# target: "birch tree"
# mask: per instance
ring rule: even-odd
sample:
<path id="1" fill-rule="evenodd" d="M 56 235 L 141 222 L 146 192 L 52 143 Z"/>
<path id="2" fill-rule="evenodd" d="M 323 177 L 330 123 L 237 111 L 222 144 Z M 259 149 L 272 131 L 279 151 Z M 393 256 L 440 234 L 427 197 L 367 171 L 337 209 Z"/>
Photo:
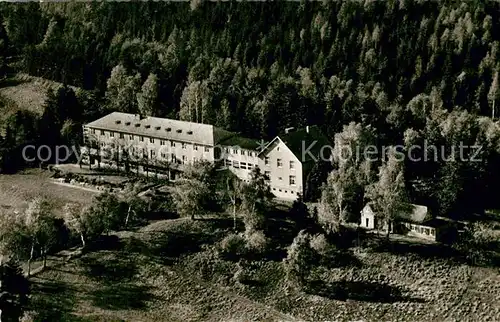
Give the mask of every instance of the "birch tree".
<path id="1" fill-rule="evenodd" d="M 26 229 L 30 242 L 30 251 L 28 261 L 28 276 L 30 276 L 31 270 L 31 263 L 34 258 L 36 246 L 40 245 L 43 257 L 44 257 L 44 266 L 46 261 L 46 256 L 48 248 L 55 238 L 54 235 L 56 232 L 51 224 L 51 220 L 53 216 L 52 212 L 52 207 L 48 201 L 41 197 L 37 197 L 30 202 L 25 213 L 25 223 Z"/>
<path id="2" fill-rule="evenodd" d="M 339 233 L 341 223 L 345 222 L 347 216 L 346 205 L 347 202 L 351 196 L 355 184 L 354 179 L 354 175 L 351 168 L 341 168 L 337 171 L 333 171 L 328 175 L 327 182 L 324 184 L 320 201 L 318 208 L 318 220 L 328 233 Z"/>
<path id="3" fill-rule="evenodd" d="M 82 249 L 86 249 L 85 248 L 89 239 L 93 237 L 101 234 L 103 230 L 103 224 L 102 220 L 98 215 L 98 213 L 91 211 L 91 207 L 82 207 L 78 204 L 74 203 L 69 203 L 64 206 L 63 216 L 66 227 L 71 231 L 79 235 L 82 245 Z"/>
<path id="4" fill-rule="evenodd" d="M 496 108 L 495 106 L 500 94 L 499 90 L 498 77 L 498 71 L 495 71 L 490 89 L 488 93 L 488 99 L 491 103 L 492 113 L 492 118 L 494 121 L 495 116 Z"/>
<path id="5" fill-rule="evenodd" d="M 244 186 L 243 182 L 236 177 L 229 178 L 229 176 L 226 181 L 227 190 L 227 194 L 230 200 L 232 206 L 233 218 L 233 229 L 236 230 L 236 220 L 237 208 L 238 200 L 242 198 L 241 197 L 243 192 Z"/>
<path id="6" fill-rule="evenodd" d="M 181 98 L 179 116 L 181 120 L 201 123 L 205 123 L 210 120 L 204 119 L 210 106 L 210 95 L 208 85 L 206 81 L 195 81 L 188 84 L 184 89 Z"/>
<path id="7" fill-rule="evenodd" d="M 400 213 L 408 210 L 408 206 L 405 189 L 403 162 L 399 161 L 396 155 L 397 152 L 393 146 L 389 151 L 388 158 L 379 169 L 378 181 L 369 187 L 367 194 L 374 204 L 375 212 L 381 221 L 387 225 L 387 238 L 388 238 L 391 230 L 391 226 L 394 220 Z"/>
<path id="8" fill-rule="evenodd" d="M 215 186 L 213 181 L 215 169 L 213 164 L 203 161 L 195 164 L 186 166 L 185 169 L 183 179 L 178 180 L 174 194 L 175 196 L 174 200 L 179 213 L 182 215 L 187 216 L 194 220 L 196 214 L 203 214 L 206 208 L 212 200 L 211 199 L 215 193 Z"/>
<path id="9" fill-rule="evenodd" d="M 127 227 L 132 214 L 137 217 L 138 212 L 144 211 L 144 202 L 138 195 L 144 187 L 144 185 L 140 183 L 131 183 L 126 187 L 121 196 L 121 198 L 127 206 L 127 213 L 124 224 L 125 229 Z"/>

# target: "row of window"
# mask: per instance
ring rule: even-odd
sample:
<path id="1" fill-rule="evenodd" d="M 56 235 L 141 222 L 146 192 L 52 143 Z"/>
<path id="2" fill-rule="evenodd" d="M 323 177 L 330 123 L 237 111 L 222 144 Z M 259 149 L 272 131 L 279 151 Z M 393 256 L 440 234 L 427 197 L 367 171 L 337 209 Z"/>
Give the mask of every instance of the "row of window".
<path id="1" fill-rule="evenodd" d="M 421 234 L 423 234 L 431 236 L 435 236 L 435 229 L 423 227 L 416 225 L 411 224 L 410 227 L 411 230 Z"/>
<path id="2" fill-rule="evenodd" d="M 290 175 L 289 178 L 289 185 L 296 185 L 296 176 L 292 175 Z M 270 179 L 271 175 L 270 171 L 266 171 L 264 172 L 266 176 Z M 278 177 L 278 181 L 283 181 L 283 179 L 282 177 Z"/>
<path id="3" fill-rule="evenodd" d="M 148 155 L 147 149 L 145 148 L 141 148 L 133 147 L 129 150 L 132 155 L 137 156 L 141 155 L 144 157 L 153 159 L 154 157 L 155 159 L 157 155 L 155 150 L 150 150 Z M 165 160 L 169 160 L 174 163 L 183 164 L 187 163 L 188 159 L 187 155 L 182 155 L 180 159 L 177 158 L 175 154 L 171 153 L 169 153 L 161 152 L 160 154 L 161 158 Z M 195 157 L 193 157 L 193 162 L 196 162 L 198 159 Z M 106 144 L 102 143 L 100 144 L 103 146 Z"/>
<path id="4" fill-rule="evenodd" d="M 136 136 L 130 134 L 131 135 L 127 135 L 128 140 L 133 140 L 137 137 L 140 142 L 144 142 L 144 136 Z M 166 140 L 159 139 L 160 143 L 160 145 L 167 145 L 168 141 Z M 119 137 L 120 139 L 124 139 L 125 138 L 125 134 L 123 133 L 119 133 Z M 149 142 L 154 144 L 155 142 L 155 138 L 149 137 Z M 172 141 L 170 141 L 170 146 L 172 147 L 176 147 L 176 142 Z M 187 149 L 187 144 L 185 143 L 180 143 L 182 147 L 182 149 Z M 198 145 L 194 144 L 196 145 L 193 145 L 193 149 L 198 152 Z M 101 137 L 102 136 L 106 135 L 104 130 L 100 130 Z M 209 147 L 204 147 L 204 152 L 208 152 L 210 151 Z M 110 131 L 109 134 L 111 138 L 113 138 L 115 133 Z M 91 129 L 91 134 L 95 134 L 96 130 L 95 129 Z"/>
<path id="5" fill-rule="evenodd" d="M 240 155 L 245 155 L 254 157 L 256 153 L 251 151 L 245 150 L 239 150 L 240 154 L 239 152 Z M 225 147 L 224 150 L 226 153 L 230 153 L 230 148 Z M 233 147 L 232 152 L 234 154 L 238 154 L 238 149 L 234 149 Z"/>
<path id="6" fill-rule="evenodd" d="M 254 168 L 254 165 L 251 163 L 241 162 L 234 160 L 235 161 L 229 160 L 225 160 L 225 165 L 228 167 L 230 167 L 242 169 L 248 169 L 250 170 Z"/>
<path id="7" fill-rule="evenodd" d="M 277 163 L 276 164 L 278 168 L 282 168 L 283 167 L 283 163 L 282 159 L 278 158 L 276 160 Z M 293 161 L 289 161 L 289 169 L 295 169 L 295 162 Z M 270 159 L 267 155 L 264 160 L 265 161 L 265 165 L 268 166 L 270 165 Z"/>
<path id="8" fill-rule="evenodd" d="M 278 189 L 279 192 L 283 192 L 283 191 L 282 189 L 279 189 L 273 188 L 273 191 L 277 191 Z M 290 190 L 291 195 L 292 194 L 295 194 L 295 191 Z M 285 194 L 286 193 L 288 193 L 288 190 L 284 190 Z"/>

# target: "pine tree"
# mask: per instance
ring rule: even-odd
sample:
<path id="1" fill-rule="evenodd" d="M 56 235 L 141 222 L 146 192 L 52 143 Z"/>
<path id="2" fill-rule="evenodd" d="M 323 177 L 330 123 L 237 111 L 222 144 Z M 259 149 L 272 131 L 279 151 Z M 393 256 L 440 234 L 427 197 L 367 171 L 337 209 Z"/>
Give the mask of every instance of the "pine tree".
<path id="1" fill-rule="evenodd" d="M 30 287 L 29 282 L 24 275 L 21 267 L 16 261 L 10 260 L 8 262 L 0 264 L 0 321 L 20 321 L 27 306 L 28 302 L 28 296 L 30 292 Z"/>

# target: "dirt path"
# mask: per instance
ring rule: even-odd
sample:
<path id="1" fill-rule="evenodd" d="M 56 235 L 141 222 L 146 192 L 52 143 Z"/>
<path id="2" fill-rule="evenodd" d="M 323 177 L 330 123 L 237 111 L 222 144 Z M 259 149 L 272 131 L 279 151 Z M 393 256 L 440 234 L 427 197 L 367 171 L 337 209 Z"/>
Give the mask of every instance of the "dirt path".
<path id="1" fill-rule="evenodd" d="M 50 182 L 57 185 L 73 188 L 75 189 L 79 189 L 91 192 L 97 193 L 101 193 L 104 191 L 93 188 L 85 187 L 86 186 L 75 185 L 67 183 L 59 182 L 54 180 Z"/>

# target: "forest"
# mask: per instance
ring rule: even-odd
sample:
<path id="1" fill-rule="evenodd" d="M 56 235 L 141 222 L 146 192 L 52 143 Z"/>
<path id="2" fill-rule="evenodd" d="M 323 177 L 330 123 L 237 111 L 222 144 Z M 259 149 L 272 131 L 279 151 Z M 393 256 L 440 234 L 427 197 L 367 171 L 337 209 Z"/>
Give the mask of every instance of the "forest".
<path id="1" fill-rule="evenodd" d="M 335 144 L 390 146 L 401 145 L 403 149 L 428 142 L 445 148 L 448 159 L 434 158 L 430 161 L 414 162 L 406 160 L 403 167 L 405 192 L 412 202 L 429 204 L 436 213 L 453 216 L 478 212 L 498 206 L 500 134 L 497 105 L 500 94 L 498 79 L 499 65 L 500 15 L 499 4 L 494 2 L 366 1 L 336 2 L 184 2 L 149 2 L 29 3 L 18 5 L 3 3 L 0 7 L 0 73 L 22 72 L 81 88 L 77 93 L 66 86 L 50 94 L 41 118 L 19 112 L 7 122 L 2 140 L 2 170 L 19 164 L 19 160 L 8 160 L 16 155 L 5 151 L 19 151 L 26 142 L 50 143 L 78 141 L 81 124 L 114 110 L 213 124 L 255 139 L 274 137 L 286 128 L 319 125 Z M 366 176 L 359 177 L 366 169 L 363 160 L 351 160 L 337 165 L 326 184 L 331 187 L 340 182 L 348 182 L 345 194 L 346 206 L 353 214 L 358 211 L 369 192 L 364 190 L 381 162 L 370 165 Z M 453 146 L 481 146 L 480 162 L 458 159 Z M 415 154 L 436 153 L 420 149 Z"/>

